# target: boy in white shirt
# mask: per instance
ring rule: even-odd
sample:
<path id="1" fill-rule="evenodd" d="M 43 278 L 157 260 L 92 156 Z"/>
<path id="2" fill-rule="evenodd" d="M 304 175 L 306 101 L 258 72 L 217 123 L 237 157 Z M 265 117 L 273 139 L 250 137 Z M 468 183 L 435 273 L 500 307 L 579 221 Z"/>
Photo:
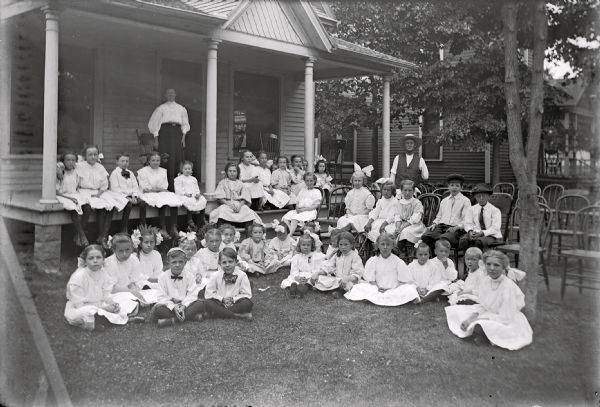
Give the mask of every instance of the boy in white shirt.
<path id="1" fill-rule="evenodd" d="M 472 206 L 468 209 L 465 221 L 465 230 L 467 233 L 460 238 L 458 248 L 465 251 L 468 247 L 475 246 L 485 251 L 489 248 L 502 242 L 501 225 L 501 214 L 500 210 L 488 202 L 493 192 L 492 188 L 484 184 L 479 184 L 474 187 L 473 192 L 478 203 Z"/>

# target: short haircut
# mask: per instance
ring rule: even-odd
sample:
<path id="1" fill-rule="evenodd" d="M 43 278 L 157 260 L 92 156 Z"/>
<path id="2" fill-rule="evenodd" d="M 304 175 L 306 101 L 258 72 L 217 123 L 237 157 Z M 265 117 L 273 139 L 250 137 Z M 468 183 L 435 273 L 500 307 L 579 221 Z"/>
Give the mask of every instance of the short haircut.
<path id="1" fill-rule="evenodd" d="M 181 256 L 185 258 L 186 256 L 185 252 L 180 248 L 176 247 L 172 248 L 167 252 L 167 259 L 170 260 L 173 258 Z"/>
<path id="2" fill-rule="evenodd" d="M 429 255 L 430 253 L 431 255 L 431 250 L 429 245 L 421 241 L 417 245 L 417 252 L 420 249 L 426 249 Z"/>
<path id="3" fill-rule="evenodd" d="M 152 157 L 159 156 L 157 157 L 161 158 L 161 153 L 157 151 L 154 151 L 148 154 L 148 159 L 147 157 L 148 163 Z"/>
<path id="4" fill-rule="evenodd" d="M 405 185 L 407 185 L 412 188 L 414 189 L 415 183 L 411 180 L 407 179 L 400 181 L 400 189 L 403 189 Z"/>
<path id="5" fill-rule="evenodd" d="M 103 259 L 106 255 L 106 253 L 104 249 L 101 245 L 97 244 L 91 244 L 86 247 L 83 250 L 79 256 L 84 262 L 87 256 L 90 252 L 95 250 L 101 252 Z"/>
<path id="6" fill-rule="evenodd" d="M 88 150 L 93 148 L 94 149 L 99 153 L 99 147 L 96 145 L 91 145 L 85 144 L 82 150 L 82 154 L 81 155 L 85 158 Z"/>
<path id="7" fill-rule="evenodd" d="M 352 245 L 354 242 L 354 237 L 351 232 L 345 231 L 341 231 L 337 239 L 338 243 L 342 240 L 348 240 Z"/>
<path id="8" fill-rule="evenodd" d="M 239 169 L 237 164 L 233 163 L 227 163 L 224 170 L 225 172 L 226 177 L 228 177 L 228 169 L 232 167 L 236 169 L 236 178 L 239 179 L 240 173 Z"/>
<path id="9" fill-rule="evenodd" d="M 256 228 L 260 228 L 264 234 L 265 232 L 265 226 L 261 224 L 257 223 L 253 223 L 247 227 L 247 234 L 250 235 L 253 231 Z"/>
<path id="10" fill-rule="evenodd" d="M 220 251 L 219 256 L 219 262 L 225 257 L 237 261 L 237 253 L 233 248 L 227 247 Z"/>
<path id="11" fill-rule="evenodd" d="M 279 161 L 283 159 L 284 160 L 286 161 L 286 167 L 289 163 L 289 161 L 287 157 L 283 155 L 277 157 L 277 163 L 279 163 Z"/>
<path id="12" fill-rule="evenodd" d="M 229 230 L 233 232 L 235 234 L 236 229 L 235 228 L 233 225 L 226 223 L 225 223 L 218 227 L 218 231 L 221 233 L 222 233 L 227 230 Z"/>
<path id="13" fill-rule="evenodd" d="M 60 155 L 59 161 L 64 163 L 65 160 L 68 155 L 72 155 L 74 156 L 76 161 L 77 161 L 77 153 L 76 153 L 72 151 L 68 151 Z"/>
<path id="14" fill-rule="evenodd" d="M 316 184 L 317 180 L 317 179 L 316 175 L 312 172 L 306 172 L 303 176 L 303 180 L 306 180 L 307 177 L 311 177 L 314 181 Z"/>
<path id="15" fill-rule="evenodd" d="M 483 253 L 481 249 L 477 247 L 469 247 L 465 252 L 464 257 L 468 257 L 467 256 L 471 257 L 475 257 L 478 259 L 482 259 L 483 257 Z"/>
<path id="16" fill-rule="evenodd" d="M 132 241 L 131 236 L 125 233 L 118 233 L 113 236 L 113 237 L 111 241 L 112 246 L 114 247 L 119 244 L 123 244 L 127 243 L 133 246 L 133 242 Z"/>
<path id="17" fill-rule="evenodd" d="M 448 249 L 448 250 L 451 249 L 451 245 L 449 241 L 445 239 L 438 239 L 435 243 L 435 247 L 437 248 L 442 247 Z"/>
<path id="18" fill-rule="evenodd" d="M 257 152 L 257 154 L 256 158 L 260 158 L 261 155 L 266 155 L 268 159 L 268 153 L 266 151 L 262 150 L 261 150 Z"/>
<path id="19" fill-rule="evenodd" d="M 504 270 L 508 270 L 508 269 L 510 265 L 510 261 L 507 255 L 497 250 L 489 250 L 483 254 L 483 259 L 485 264 L 486 263 L 488 258 L 497 258 L 500 262 Z"/>
<path id="20" fill-rule="evenodd" d="M 212 237 L 217 237 L 220 239 L 222 239 L 221 233 L 218 229 L 214 228 L 215 229 L 209 229 L 205 234 L 205 239 L 207 240 Z"/>
<path id="21" fill-rule="evenodd" d="M 393 244 L 394 244 L 394 240 L 392 236 L 389 234 L 385 232 L 379 235 L 376 240 L 376 244 L 378 245 L 383 242 L 385 241 L 390 242 Z"/>
<path id="22" fill-rule="evenodd" d="M 116 155 L 116 160 L 118 160 L 122 157 L 130 158 L 130 157 L 129 153 L 125 152 L 122 152 Z"/>
<path id="23" fill-rule="evenodd" d="M 381 190 L 384 191 L 382 190 L 389 187 L 390 189 L 391 187 L 392 192 L 392 196 L 396 196 L 396 186 L 394 182 L 390 181 L 387 181 L 382 185 Z"/>
<path id="24" fill-rule="evenodd" d="M 306 242 L 310 241 L 311 245 L 311 252 L 316 250 L 316 243 L 314 239 L 308 234 L 302 234 L 298 239 L 298 241 L 296 247 L 296 251 L 299 252 L 301 251 L 300 246 L 301 246 L 301 242 Z"/>
<path id="25" fill-rule="evenodd" d="M 183 160 L 180 164 L 179 168 L 181 172 L 182 170 L 183 172 L 183 167 L 186 165 L 190 165 L 192 168 L 193 170 L 194 166 L 194 165 L 192 161 L 187 160 Z"/>

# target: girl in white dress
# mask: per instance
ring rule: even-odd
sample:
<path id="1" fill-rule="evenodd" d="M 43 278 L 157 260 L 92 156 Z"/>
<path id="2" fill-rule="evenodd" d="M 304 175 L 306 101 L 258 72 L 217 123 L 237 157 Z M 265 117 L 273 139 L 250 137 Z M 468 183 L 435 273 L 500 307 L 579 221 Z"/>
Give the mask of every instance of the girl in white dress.
<path id="1" fill-rule="evenodd" d="M 453 305 L 445 308 L 449 329 L 458 337 L 463 338 L 476 334 L 477 343 L 482 337 L 486 337 L 494 345 L 511 350 L 518 350 L 532 342 L 532 330 L 525 316 L 521 311 L 525 304 L 524 294 L 518 286 L 504 274 L 509 261 L 506 255 L 498 251 L 493 250 L 485 253 L 483 257 L 487 274 L 478 284 L 479 304 L 469 305 Z"/>
<path id="2" fill-rule="evenodd" d="M 239 257 L 247 263 L 247 267 L 246 271 L 249 273 L 266 274 L 266 262 L 267 246 L 264 237 L 265 229 L 262 224 L 254 224 L 248 227 L 248 238 L 244 239 L 240 245 L 239 252 Z"/>
<path id="3" fill-rule="evenodd" d="M 450 285 L 457 277 L 457 272 L 451 259 L 448 258 L 449 248 L 449 243 L 445 239 L 441 239 L 436 242 L 436 258 L 430 259 L 430 250 L 428 245 L 422 242 L 418 244 L 416 252 L 416 260 L 410 263 L 409 268 L 411 275 L 413 284 L 416 285 L 419 297 L 414 303 L 421 303 L 435 301 L 443 294 L 449 294 L 448 290 Z"/>
<path id="4" fill-rule="evenodd" d="M 340 298 L 344 293 L 348 291 L 362 278 L 364 270 L 362 260 L 354 248 L 354 236 L 348 232 L 341 232 L 337 239 L 338 250 L 336 255 L 327 260 L 322 268 L 314 273 L 311 278 L 311 284 L 317 289 L 321 291 L 329 291 L 334 290 L 332 294 L 335 299 Z"/>
<path id="5" fill-rule="evenodd" d="M 119 194 L 108 190 L 109 185 L 108 180 L 108 174 L 106 170 L 98 161 L 98 148 L 95 146 L 88 146 L 84 150 L 85 161 L 78 162 L 76 165 L 76 170 L 79 180 L 78 191 L 86 198 L 92 209 L 96 210 L 99 233 L 97 240 L 105 249 L 108 248 L 107 243 L 107 238 L 112 221 L 113 209 L 120 211 L 127 205 L 128 201 L 125 197 Z"/>
<path id="6" fill-rule="evenodd" d="M 171 234 L 174 239 L 177 235 L 177 221 L 178 207 L 182 206 L 182 201 L 175 193 L 168 191 L 168 187 L 167 170 L 160 167 L 161 159 L 160 153 L 152 152 L 148 159 L 149 165 L 138 170 L 138 179 L 142 192 L 141 199 L 145 201 L 148 205 L 159 209 L 159 221 L 162 235 L 166 239 L 170 237 L 167 231 L 166 216 L 166 206 L 170 207 Z"/>
<path id="7" fill-rule="evenodd" d="M 260 202 L 264 195 L 262 182 L 261 182 L 257 168 L 254 164 L 256 161 L 254 154 L 249 150 L 243 150 L 240 155 L 240 158 L 238 166 L 239 170 L 239 180 L 246 186 L 251 198 L 250 208 L 253 210 L 259 210 L 260 206 Z"/>
<path id="8" fill-rule="evenodd" d="M 319 270 L 324 265 L 325 256 L 321 253 L 315 252 L 315 243 L 312 237 L 308 234 L 304 234 L 298 238 L 298 242 L 296 248 L 296 253 L 292 258 L 290 266 L 290 275 L 282 281 L 281 288 L 288 292 L 290 298 L 303 297 L 308 291 L 311 277 L 315 270 Z"/>
<path id="9" fill-rule="evenodd" d="M 222 240 L 219 251 L 220 251 L 227 247 L 231 248 L 237 251 L 236 243 L 240 241 L 240 234 L 232 225 L 228 224 L 223 224 L 217 229 L 221 232 Z"/>
<path id="10" fill-rule="evenodd" d="M 306 173 L 304 176 L 304 181 L 305 187 L 297 194 L 297 200 L 296 209 L 290 211 L 283 216 L 282 220 L 288 225 L 291 236 L 295 231 L 299 222 L 308 222 L 317 218 L 318 211 L 322 199 L 321 192 L 315 188 L 316 176 L 312 173 Z"/>
<path id="11" fill-rule="evenodd" d="M 321 188 L 323 191 L 327 202 L 329 202 L 330 191 L 333 189 L 331 182 L 334 179 L 330 176 L 327 171 L 327 164 L 325 160 L 318 160 L 315 166 L 315 174 L 317 178 L 316 187 Z"/>
<path id="12" fill-rule="evenodd" d="M 58 201 L 63 205 L 64 209 L 70 212 L 72 222 L 75 229 L 74 242 L 77 247 L 87 247 L 89 243 L 84 230 L 84 226 L 89 218 L 91 212 L 91 208 L 87 202 L 87 198 L 78 192 L 79 176 L 75 169 L 77 158 L 77 154 L 69 152 L 62 155 L 60 162 L 57 166 L 56 195 Z"/>
<path id="13" fill-rule="evenodd" d="M 451 305 L 461 304 L 464 305 L 474 304 L 478 302 L 478 296 L 477 289 L 480 282 L 483 278 L 487 276 L 487 272 L 482 262 L 483 254 L 480 248 L 474 247 L 470 247 L 465 251 L 464 260 L 467 277 L 463 283 L 460 279 L 455 283 L 459 285 L 459 289 L 451 294 L 448 299 Z"/>
<path id="14" fill-rule="evenodd" d="M 251 196 L 247 188 L 239 179 L 239 170 L 237 165 L 233 163 L 228 163 L 225 168 L 226 178 L 220 181 L 215 191 L 215 197 L 221 205 L 210 213 L 210 222 L 219 224 L 225 221 L 236 223 L 250 223 L 254 222 L 262 224 L 263 223 L 259 216 L 247 205 L 251 203 Z"/>
<path id="15" fill-rule="evenodd" d="M 154 248 L 162 242 L 162 236 L 158 229 L 150 227 L 141 227 L 138 229 L 134 230 L 131 238 L 134 246 L 137 250 L 137 255 L 142 273 L 149 284 L 150 288 L 157 288 L 158 277 L 163 273 L 163 263 L 161 254 Z"/>
<path id="16" fill-rule="evenodd" d="M 70 277 L 66 289 L 67 302 L 65 307 L 64 316 L 66 323 L 88 330 L 99 329 L 111 324 L 123 325 L 128 322 L 127 313 L 120 309 L 120 305 L 111 298 L 112 281 L 103 268 L 104 258 L 104 249 L 99 245 L 91 245 L 86 247 L 80 256 L 82 263 L 76 271 Z"/>
<path id="17" fill-rule="evenodd" d="M 287 205 L 290 199 L 288 195 L 284 192 L 271 186 L 271 182 L 272 176 L 270 168 L 272 163 L 268 160 L 268 156 L 266 152 L 261 151 L 258 155 L 259 166 L 255 170 L 263 187 L 263 197 L 260 203 L 260 210 L 264 210 L 264 207 L 267 202 L 275 208 L 281 209 Z"/>
<path id="18" fill-rule="evenodd" d="M 292 178 L 290 173 L 288 169 L 288 162 L 287 157 L 283 156 L 279 156 L 277 160 L 277 169 L 274 170 L 271 176 L 271 186 L 275 189 L 280 191 L 284 193 L 289 197 L 291 193 L 291 188 Z"/>
<path id="19" fill-rule="evenodd" d="M 204 289 L 210 278 L 218 269 L 218 257 L 222 240 L 221 235 L 218 229 L 209 229 L 205 235 L 206 247 L 198 250 L 188 261 L 184 270 L 190 272 L 195 278 L 200 290 Z M 188 250 L 183 247 L 187 254 Z M 201 290 L 201 296 L 203 293 Z"/>
<path id="20" fill-rule="evenodd" d="M 127 199 L 127 203 L 122 212 L 121 232 L 128 233 L 129 227 L 129 218 L 133 206 L 138 206 L 139 210 L 139 219 L 140 225 L 146 225 L 146 209 L 147 205 L 144 201 L 140 199 L 141 191 L 134 173 L 128 169 L 130 158 L 127 153 L 121 153 L 116 156 L 117 166 L 109 176 L 110 190 L 115 193 L 120 194 Z"/>
<path id="21" fill-rule="evenodd" d="M 391 253 L 395 243 L 393 236 L 386 233 L 381 233 L 377 240 L 377 246 L 379 250 L 379 255 L 368 260 L 365 266 L 364 278 L 365 282 L 354 285 L 350 291 L 344 295 L 348 300 L 359 301 L 366 300 L 374 304 L 382 306 L 398 306 L 412 301 L 419 297 L 414 285 L 410 284 L 411 276 L 406 264 L 399 258 Z"/>
<path id="22" fill-rule="evenodd" d="M 395 196 L 396 192 L 396 187 L 394 183 L 389 181 L 382 185 L 381 191 L 382 195 L 381 199 L 378 200 L 376 206 L 368 215 L 368 221 L 364 227 L 364 231 L 367 232 L 367 236 L 372 242 L 376 242 L 377 238 L 381 233 L 386 232 L 393 235 L 397 233 L 397 224 L 395 221 L 399 210 L 398 201 Z"/>
<path id="23" fill-rule="evenodd" d="M 280 223 L 276 219 L 273 222 L 273 228 L 276 234 L 276 237 L 270 240 L 267 248 L 266 265 L 266 272 L 267 274 L 276 272 L 283 268 L 289 267 L 291 263 L 291 260 L 296 250 L 296 245 L 294 241 L 290 236 L 289 232 L 289 228 L 286 223 Z"/>
<path id="24" fill-rule="evenodd" d="M 304 185 L 304 175 L 306 171 L 302 164 L 303 158 L 299 155 L 293 155 L 291 158 L 291 164 L 292 168 L 288 171 L 291 177 L 291 191 L 290 189 L 291 203 L 296 204 L 297 202 L 296 196 L 303 189 Z"/>
<path id="25" fill-rule="evenodd" d="M 396 217 L 398 236 L 398 245 L 401 256 L 409 263 L 414 256 L 414 244 L 418 242 L 421 236 L 426 230 L 425 226 L 422 221 L 424 210 L 422 204 L 418 199 L 414 197 L 414 182 L 410 180 L 403 180 L 400 185 L 402 195 L 398 202 L 398 212 Z"/>
<path id="26" fill-rule="evenodd" d="M 369 213 L 373 208 L 375 204 L 375 198 L 369 190 L 365 186 L 367 177 L 365 173 L 361 171 L 355 171 L 351 178 L 352 189 L 347 194 L 344 201 L 346 208 L 346 214 L 338 219 L 337 228 L 346 230 L 352 232 L 360 233 L 364 231 L 364 227 L 367 223 L 369 219 Z"/>
<path id="27" fill-rule="evenodd" d="M 180 168 L 181 174 L 174 179 L 174 186 L 175 192 L 179 197 L 187 211 L 187 225 L 194 231 L 204 226 L 204 213 L 207 203 L 206 199 L 201 193 L 199 188 L 198 181 L 192 174 L 193 170 L 193 162 L 185 160 L 181 164 Z"/>

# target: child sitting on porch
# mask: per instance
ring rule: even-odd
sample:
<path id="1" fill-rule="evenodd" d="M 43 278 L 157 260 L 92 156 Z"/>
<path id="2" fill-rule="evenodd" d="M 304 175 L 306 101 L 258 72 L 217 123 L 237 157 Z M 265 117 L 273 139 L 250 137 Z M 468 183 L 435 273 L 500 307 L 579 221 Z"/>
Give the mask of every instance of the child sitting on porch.
<path id="1" fill-rule="evenodd" d="M 287 157 L 283 156 L 277 157 L 277 169 L 272 172 L 271 179 L 271 185 L 274 189 L 279 190 L 284 193 L 290 198 L 291 193 L 291 189 L 292 177 L 288 169 L 288 162 Z"/>
<path id="2" fill-rule="evenodd" d="M 220 270 L 215 273 L 207 283 L 205 297 L 205 308 L 208 316 L 214 318 L 235 318 L 247 320 L 252 320 L 252 316 L 251 312 L 253 305 L 251 300 L 252 296 L 251 286 L 246 274 L 237 267 L 237 254 L 233 249 L 225 248 L 219 255 L 219 262 Z"/>
<path id="3" fill-rule="evenodd" d="M 253 153 L 249 150 L 244 150 L 241 152 L 238 166 L 239 170 L 239 180 L 246 186 L 251 198 L 251 203 L 250 208 L 255 211 L 260 209 L 260 202 L 264 195 L 262 183 L 261 183 L 257 166 L 255 165 L 256 159 Z"/>
<path id="4" fill-rule="evenodd" d="M 110 190 L 116 193 L 123 195 L 128 201 L 122 212 L 121 232 L 128 233 L 129 227 L 129 219 L 132 208 L 134 205 L 139 207 L 139 221 L 142 226 L 146 224 L 146 202 L 140 199 L 141 192 L 136 178 L 132 171 L 128 169 L 130 159 L 128 153 L 120 153 L 116 158 L 118 166 L 114 169 L 109 178 L 110 186 Z"/>
<path id="5" fill-rule="evenodd" d="M 179 197 L 187 211 L 187 222 L 188 228 L 195 231 L 204 226 L 204 213 L 207 203 L 206 199 L 200 192 L 197 179 L 192 175 L 193 167 L 193 162 L 185 160 L 181 163 L 180 168 L 181 174 L 174 179 L 174 188 L 175 192 Z"/>
<path id="6" fill-rule="evenodd" d="M 364 231 L 364 227 L 367 223 L 369 218 L 368 214 L 373 208 L 375 204 L 375 198 L 369 190 L 365 187 L 367 179 L 367 175 L 361 170 L 354 172 L 351 178 L 352 189 L 347 194 L 344 200 L 346 208 L 346 214 L 338 219 L 337 228 L 346 230 L 352 232 L 360 233 Z"/>
<path id="7" fill-rule="evenodd" d="M 158 277 L 163 273 L 163 263 L 161 254 L 154 248 L 162 243 L 162 236 L 159 230 L 155 228 L 143 226 L 133 231 L 132 238 L 133 245 L 137 250 L 137 257 L 139 261 L 142 272 L 149 283 L 151 288 L 157 288 Z"/>
<path id="8" fill-rule="evenodd" d="M 263 210 L 266 204 L 271 205 L 271 208 L 276 208 L 280 209 L 287 205 L 290 199 L 288 195 L 284 192 L 271 186 L 271 182 L 272 176 L 270 168 L 272 162 L 268 161 L 268 156 L 266 152 L 262 151 L 258 153 L 259 166 L 255 170 L 263 188 L 263 197 L 260 203 L 260 209 Z"/>
<path id="9" fill-rule="evenodd" d="M 291 159 L 291 163 L 292 167 L 289 171 L 291 178 L 291 187 L 290 194 L 292 203 L 295 204 L 297 203 L 296 197 L 303 188 L 304 184 L 304 175 L 306 171 L 302 164 L 303 160 L 300 155 L 292 155 Z"/>
<path id="10" fill-rule="evenodd" d="M 402 196 L 398 203 L 398 212 L 396 217 L 397 225 L 396 229 L 399 233 L 398 238 L 398 246 L 400 255 L 406 262 L 410 262 L 414 256 L 414 244 L 418 242 L 421 236 L 426 230 L 425 226 L 422 221 L 424 210 L 422 203 L 418 199 L 414 197 L 414 182 L 410 180 L 403 180 L 400 184 Z"/>
<path id="11" fill-rule="evenodd" d="M 321 193 L 318 189 L 314 188 L 316 181 L 316 176 L 312 173 L 304 173 L 304 183 L 306 187 L 300 190 L 296 198 L 296 209 L 290 211 L 283 216 L 282 220 L 288 225 L 291 235 L 293 235 L 298 225 L 298 222 L 308 222 L 317 218 L 317 214 L 322 198 Z"/>
<path id="12" fill-rule="evenodd" d="M 304 234 L 298 238 L 296 249 L 296 254 L 292 257 L 289 276 L 281 282 L 281 288 L 285 290 L 289 293 L 290 298 L 298 297 L 303 298 L 308 291 L 311 277 L 315 270 L 319 270 L 324 265 L 325 256 L 321 253 L 315 251 L 315 242 L 309 234 Z"/>
<path id="13" fill-rule="evenodd" d="M 323 159 L 321 159 L 316 162 L 315 167 L 315 174 L 317 178 L 316 187 L 321 188 L 325 196 L 326 201 L 329 202 L 330 191 L 333 189 L 331 182 L 333 178 L 328 174 L 327 169 L 327 162 Z"/>
<path id="14" fill-rule="evenodd" d="M 398 199 L 396 199 L 396 187 L 394 183 L 389 180 L 382 185 L 381 190 L 382 197 L 377 202 L 374 209 L 370 211 L 368 216 L 369 220 L 364 227 L 364 231 L 367 232 L 367 236 L 372 242 L 376 242 L 377 238 L 381 233 L 386 232 L 390 234 L 393 234 L 397 232 L 397 225 L 395 221 L 399 211 Z"/>
<path id="15" fill-rule="evenodd" d="M 246 186 L 239 179 L 239 169 L 237 165 L 233 163 L 228 163 L 225 167 L 225 172 L 226 178 L 220 181 L 215 191 L 215 197 L 221 205 L 210 213 L 210 222 L 219 224 L 225 221 L 236 223 L 241 223 L 250 224 L 254 222 L 262 224 L 263 223 L 259 216 L 247 205 L 251 203 L 251 196 Z"/>
<path id="16" fill-rule="evenodd" d="M 112 324 L 123 325 L 128 322 L 127 313 L 111 298 L 112 280 L 103 268 L 104 258 L 104 249 L 99 245 L 89 245 L 82 252 L 79 259 L 78 269 L 70 276 L 66 289 L 67 302 L 65 307 L 64 316 L 65 320 L 68 324 L 80 327 L 87 330 L 101 329 Z"/>
<path id="17" fill-rule="evenodd" d="M 57 168 L 56 191 L 57 200 L 63 205 L 64 209 L 70 212 L 72 222 L 75 230 L 74 241 L 75 245 L 79 247 L 87 247 L 89 243 L 84 230 L 84 226 L 89 218 L 91 212 L 91 208 L 85 196 L 78 192 L 79 177 L 75 169 L 77 158 L 75 153 L 69 152 L 62 155 L 59 165 Z"/>
<path id="18" fill-rule="evenodd" d="M 253 224 L 247 228 L 247 234 L 249 237 L 243 240 L 240 246 L 239 253 L 239 257 L 247 263 L 247 269 L 246 271 L 250 273 L 265 274 L 267 246 L 264 238 L 265 232 L 265 227 L 261 224 Z"/>
<path id="19" fill-rule="evenodd" d="M 205 310 L 203 301 L 198 299 L 198 288 L 193 276 L 184 270 L 186 262 L 186 256 L 183 250 L 179 248 L 171 248 L 167 254 L 167 260 L 170 267 L 159 278 L 158 284 L 159 288 L 159 292 L 157 302 L 152 309 L 151 317 L 153 321 L 157 321 L 159 327 L 164 327 L 172 325 L 176 322 L 193 321 L 202 321 L 202 314 Z"/>
<path id="20" fill-rule="evenodd" d="M 270 240 L 267 248 L 266 265 L 266 273 L 273 273 L 285 267 L 289 267 L 291 263 L 291 260 L 295 252 L 295 241 L 290 237 L 289 228 L 286 223 L 281 223 L 275 220 L 272 222 L 276 237 Z"/>
<path id="21" fill-rule="evenodd" d="M 107 249 L 107 238 L 112 221 L 113 209 L 116 208 L 119 212 L 126 206 L 129 201 L 122 195 L 109 191 L 108 174 L 105 168 L 98 161 L 99 152 L 97 146 L 86 146 L 83 151 L 85 161 L 76 163 L 76 171 L 79 178 L 78 191 L 85 196 L 92 209 L 96 210 L 97 221 L 99 233 L 97 242 Z"/>
<path id="22" fill-rule="evenodd" d="M 167 169 L 160 167 L 161 161 L 161 157 L 159 152 L 152 152 L 148 158 L 149 165 L 138 170 L 138 179 L 142 192 L 141 199 L 145 201 L 148 205 L 159 209 L 159 221 L 162 235 L 166 239 L 171 239 L 167 231 L 166 216 L 166 206 L 170 207 L 171 234 L 174 239 L 177 235 L 177 221 L 178 207 L 182 206 L 182 202 L 180 198 L 172 192 L 168 191 Z"/>

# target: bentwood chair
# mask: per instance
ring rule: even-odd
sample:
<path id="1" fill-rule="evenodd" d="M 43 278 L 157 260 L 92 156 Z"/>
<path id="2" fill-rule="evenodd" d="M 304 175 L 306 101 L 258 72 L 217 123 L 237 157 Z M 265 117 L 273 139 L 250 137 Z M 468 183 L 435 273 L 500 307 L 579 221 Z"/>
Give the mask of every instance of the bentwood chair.
<path id="1" fill-rule="evenodd" d="M 556 209 L 556 203 L 559 197 L 564 194 L 564 187 L 559 184 L 550 184 L 545 186 L 543 190 L 541 195 L 547 200 L 548 206 L 552 209 Z"/>
<path id="2" fill-rule="evenodd" d="M 496 184 L 493 187 L 493 192 L 496 193 L 505 193 L 509 194 L 512 198 L 514 198 L 516 194 L 516 188 L 514 184 L 512 183 L 501 182 Z"/>

